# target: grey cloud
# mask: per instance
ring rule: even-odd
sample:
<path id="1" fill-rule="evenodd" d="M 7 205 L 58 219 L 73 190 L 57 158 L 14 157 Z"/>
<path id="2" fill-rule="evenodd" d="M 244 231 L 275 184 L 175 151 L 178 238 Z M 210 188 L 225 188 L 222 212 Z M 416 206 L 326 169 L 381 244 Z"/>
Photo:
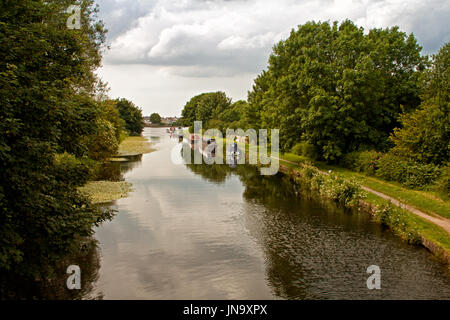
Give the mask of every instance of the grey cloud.
<path id="1" fill-rule="evenodd" d="M 99 16 L 106 24 L 108 31 L 108 41 L 111 42 L 118 36 L 122 34 L 131 28 L 132 28 L 139 18 L 146 15 L 150 11 L 151 11 L 156 2 L 152 0 L 96 0 L 96 2 L 99 6 L 100 9 Z"/>
<path id="2" fill-rule="evenodd" d="M 427 54 L 436 52 L 449 38 L 447 19 L 450 14 L 450 6 L 445 0 L 426 2 L 414 0 L 409 3 L 398 0 L 381 0 L 377 1 L 359 0 L 313 0 L 299 1 L 289 0 L 269 1 L 260 0 L 212 1 L 196 0 L 172 1 L 156 0 L 152 1 L 120 0 L 98 0 L 101 11 L 101 16 L 110 30 L 109 39 L 112 48 L 105 58 L 107 64 L 144 64 L 166 68 L 173 74 L 189 77 L 228 76 L 244 73 L 259 73 L 266 65 L 272 46 L 281 39 L 286 37 L 291 29 L 309 20 L 342 20 L 349 18 L 366 29 L 374 27 L 385 27 L 396 25 L 408 33 L 414 33 Z"/>
<path id="3" fill-rule="evenodd" d="M 431 54 L 435 53 L 446 43 L 450 41 L 450 30 L 448 21 L 450 16 L 450 4 L 445 7 L 443 6 L 430 6 L 430 11 L 426 14 L 418 15 L 411 17 L 412 23 L 411 31 L 414 33 L 419 43 L 423 48 L 423 52 L 426 54 Z"/>

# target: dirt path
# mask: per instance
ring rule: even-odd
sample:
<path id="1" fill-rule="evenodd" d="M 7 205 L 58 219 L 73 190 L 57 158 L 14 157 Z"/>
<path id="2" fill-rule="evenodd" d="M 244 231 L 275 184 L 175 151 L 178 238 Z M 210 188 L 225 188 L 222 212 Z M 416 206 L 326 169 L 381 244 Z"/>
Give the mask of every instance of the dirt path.
<path id="1" fill-rule="evenodd" d="M 409 205 L 403 203 L 391 197 L 364 186 L 361 186 L 362 189 L 366 191 L 374 194 L 384 199 L 389 201 L 393 204 L 403 209 L 407 210 L 416 215 L 424 219 L 441 227 L 450 234 L 450 219 L 438 216 L 437 214 L 433 215 L 428 214 L 421 211 Z"/>
<path id="2" fill-rule="evenodd" d="M 439 216 L 436 214 L 433 215 L 425 213 L 412 206 L 405 204 L 396 199 L 367 187 L 361 186 L 362 189 L 366 191 L 376 195 L 384 199 L 389 201 L 393 204 L 403 209 L 407 210 L 416 215 L 444 229 L 448 233 L 450 234 L 450 219 Z M 298 166 L 298 164 L 294 162 L 278 158 L 275 158 L 280 161 L 292 164 Z M 322 173 L 327 175 L 330 173 L 320 170 L 318 170 Z"/>

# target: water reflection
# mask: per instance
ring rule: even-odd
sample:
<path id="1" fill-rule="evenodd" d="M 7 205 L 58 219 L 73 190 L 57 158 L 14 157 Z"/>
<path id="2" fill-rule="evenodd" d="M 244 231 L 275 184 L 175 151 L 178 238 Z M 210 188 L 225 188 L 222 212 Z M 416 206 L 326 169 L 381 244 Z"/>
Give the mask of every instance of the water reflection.
<path id="1" fill-rule="evenodd" d="M 103 163 L 98 171 L 96 179 L 98 180 L 119 181 L 124 181 L 124 174 L 136 167 L 141 163 L 142 159 L 142 155 L 134 155 L 132 156 L 121 156 L 119 161 L 110 161 Z"/>
<path id="2" fill-rule="evenodd" d="M 114 164 L 119 166 L 121 177 L 132 183 L 134 190 L 129 197 L 117 201 L 111 206 L 118 211 L 113 221 L 105 223 L 96 230 L 97 248 L 81 268 L 86 274 L 83 292 L 73 296 L 55 289 L 41 289 L 35 296 L 47 298 L 163 299 L 428 299 L 450 299 L 450 278 L 446 267 L 438 263 L 425 249 L 408 245 L 374 222 L 366 214 L 340 208 L 328 201 L 319 201 L 304 193 L 284 175 L 261 176 L 257 168 L 244 165 L 200 165 L 176 164 L 170 160 L 175 153 L 180 158 L 181 143 L 161 129 L 147 128 L 143 133 L 155 143 L 158 150 L 133 162 Z M 381 290 L 366 289 L 367 267 L 372 264 L 379 265 L 382 273 Z"/>
<path id="3" fill-rule="evenodd" d="M 130 197 L 117 202 L 115 207 L 119 212 L 115 220 L 101 227 L 97 233 L 103 258 L 97 288 L 105 293 L 105 298 L 186 299 L 308 299 L 359 298 L 369 299 L 450 298 L 450 279 L 445 267 L 434 260 L 425 249 L 408 245 L 369 219 L 368 215 L 337 207 L 331 202 L 314 200 L 310 195 L 304 195 L 287 177 L 280 174 L 273 177 L 261 176 L 257 168 L 243 165 L 232 168 L 228 165 L 178 165 L 169 161 L 174 152 L 180 160 L 180 143 L 162 132 L 158 146 L 159 151 L 143 157 L 142 165 L 127 173 L 126 178 L 133 183 L 135 190 Z M 366 288 L 367 266 L 378 264 L 382 271 L 382 290 L 371 291 Z M 146 135 L 158 134 L 154 129 Z"/>
<path id="4" fill-rule="evenodd" d="M 367 214 L 338 207 L 333 203 L 328 201 L 313 200 L 308 196 L 304 197 L 290 179 L 282 174 L 272 177 L 261 176 L 256 168 L 248 166 L 239 166 L 237 170 L 232 170 L 226 166 L 217 166 L 213 169 L 205 165 L 189 166 L 189 169 L 207 179 L 222 177 L 220 183 L 224 183 L 230 172 L 239 176 L 245 187 L 244 196 L 246 200 L 244 214 L 247 229 L 258 242 L 266 255 L 266 274 L 274 296 L 289 299 L 427 299 L 450 299 L 450 283 L 446 267 L 435 262 L 425 249 L 407 245 L 383 228 L 370 220 Z M 368 276 L 365 269 L 372 264 L 380 265 L 383 273 L 383 290 L 368 290 L 365 282 Z"/>
<path id="5" fill-rule="evenodd" d="M 57 265 L 51 266 L 38 266 L 40 269 L 39 275 L 34 279 L 27 279 L 13 273 L 0 275 L 0 299 L 5 300 L 29 299 L 36 300 L 56 300 L 103 299 L 102 293 L 98 291 L 94 293 L 94 286 L 99 276 L 100 262 L 100 258 L 97 241 L 91 238 L 80 242 L 77 251 L 69 255 L 61 256 Z M 80 290 L 68 290 L 66 284 L 67 279 L 69 275 L 65 273 L 69 265 L 78 265 L 82 271 Z M 27 268 L 27 266 L 22 267 Z"/>

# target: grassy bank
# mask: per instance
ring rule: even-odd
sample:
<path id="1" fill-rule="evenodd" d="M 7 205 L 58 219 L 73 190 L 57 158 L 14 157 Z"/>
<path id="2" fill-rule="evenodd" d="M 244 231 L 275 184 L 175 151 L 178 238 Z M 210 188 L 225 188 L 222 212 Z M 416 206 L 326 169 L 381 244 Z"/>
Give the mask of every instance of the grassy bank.
<path id="1" fill-rule="evenodd" d="M 393 231 L 404 239 L 414 243 L 421 244 L 426 247 L 442 260 L 450 264 L 450 238 L 447 232 L 441 228 L 430 222 L 429 222 L 406 210 L 393 206 L 386 200 L 373 194 L 369 193 L 367 197 L 364 201 L 370 207 L 366 207 L 369 212 L 374 215 L 376 220 L 392 229 Z M 382 215 L 376 210 L 380 211 L 385 208 L 389 208 L 388 215 L 401 216 L 400 223 L 396 225 L 388 221 L 384 221 Z M 416 241 L 415 233 L 420 237 L 420 241 Z"/>
<path id="2" fill-rule="evenodd" d="M 329 165 L 315 161 L 314 165 L 319 169 L 323 171 L 331 171 L 346 179 L 353 179 L 362 185 L 392 197 L 404 203 L 414 207 L 430 215 L 438 215 L 446 218 L 450 218 L 450 202 L 442 199 L 433 192 L 429 191 L 423 191 L 408 189 L 395 182 L 389 182 L 378 179 L 374 177 L 370 177 L 338 166 Z M 283 154 L 280 158 L 300 165 L 304 163 L 308 160 L 304 157 L 291 154 Z M 288 163 L 288 165 L 294 167 L 296 166 Z"/>
<path id="3" fill-rule="evenodd" d="M 389 201 L 371 193 L 367 193 L 366 199 L 360 200 L 360 209 L 364 209 L 372 215 L 376 221 L 388 227 L 395 233 L 404 239 L 411 243 L 424 245 L 438 257 L 443 261 L 450 264 L 450 238 L 445 230 L 435 225 L 408 211 L 392 205 Z M 409 205 L 413 206 L 422 211 L 431 215 L 438 215 L 448 218 L 450 213 L 450 204 L 447 202 L 437 197 L 431 192 L 419 191 L 407 189 L 398 185 L 360 174 L 340 167 L 327 165 L 322 163 L 315 163 L 315 167 L 319 170 L 329 172 L 346 180 L 351 180 L 389 196 Z M 291 154 L 285 154 L 281 156 L 283 172 L 290 174 L 297 172 L 301 174 L 304 167 L 312 167 L 304 164 L 309 162 L 303 157 Z"/>
<path id="4" fill-rule="evenodd" d="M 446 218 L 450 218 L 450 202 L 443 200 L 431 191 L 421 191 L 408 189 L 399 185 L 398 183 L 392 182 L 388 182 L 372 177 L 371 177 L 342 168 L 335 166 L 331 166 L 323 164 L 318 164 L 319 169 L 331 170 L 346 178 L 351 178 L 355 179 L 363 185 L 372 189 L 390 196 L 404 203 L 412 206 L 424 212 L 432 215 L 436 214 Z"/>

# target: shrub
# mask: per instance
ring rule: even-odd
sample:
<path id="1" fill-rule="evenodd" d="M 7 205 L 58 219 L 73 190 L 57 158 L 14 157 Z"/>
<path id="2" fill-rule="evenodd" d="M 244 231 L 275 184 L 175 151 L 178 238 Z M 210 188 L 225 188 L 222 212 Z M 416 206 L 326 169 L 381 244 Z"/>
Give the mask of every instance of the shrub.
<path id="1" fill-rule="evenodd" d="M 441 171 L 439 167 L 433 164 L 428 164 L 410 163 L 407 171 L 407 175 L 402 183 L 405 186 L 411 188 L 422 189 L 436 182 L 441 175 Z"/>
<path id="2" fill-rule="evenodd" d="M 300 182 L 308 187 L 312 190 L 316 191 L 323 197 L 343 204 L 346 206 L 353 206 L 358 204 L 359 200 L 366 197 L 366 195 L 355 180 L 347 180 L 336 175 L 332 174 L 328 176 L 318 171 L 312 166 L 308 165 L 304 165 L 300 171 L 301 180 Z"/>
<path id="3" fill-rule="evenodd" d="M 310 165 L 303 165 L 300 171 L 301 176 L 307 179 L 311 179 L 318 174 L 318 173 L 317 169 Z M 319 175 L 320 177 L 323 175 Z"/>
<path id="4" fill-rule="evenodd" d="M 436 182 L 434 188 L 439 194 L 443 195 L 443 198 L 446 199 L 450 198 L 450 163 L 447 163 L 446 166 L 442 167 L 441 172 L 442 172 L 440 177 Z"/>
<path id="5" fill-rule="evenodd" d="M 312 160 L 316 160 L 318 156 L 316 148 L 311 144 L 305 141 L 301 141 L 303 142 L 297 143 L 292 147 L 291 152 L 296 155 L 303 156 L 307 158 Z"/>
<path id="6" fill-rule="evenodd" d="M 345 155 L 341 163 L 345 167 L 355 171 L 363 173 L 369 175 L 375 175 L 377 168 L 377 161 L 381 158 L 381 153 L 376 151 L 364 151 L 360 152 L 352 152 Z"/>
<path id="7" fill-rule="evenodd" d="M 299 143 L 297 143 L 292 147 L 291 152 L 292 153 L 296 155 L 300 156 L 302 155 L 302 151 L 301 144 Z"/>
<path id="8" fill-rule="evenodd" d="M 330 174 L 329 176 L 323 176 L 323 182 L 319 191 L 321 195 L 327 198 L 338 202 L 343 204 L 347 206 L 352 206 L 357 205 L 360 199 L 365 198 L 366 194 L 362 190 L 359 185 L 356 181 L 351 179 L 347 180 L 338 176 L 334 174 Z"/>
<path id="9" fill-rule="evenodd" d="M 340 162 L 340 164 L 344 167 L 354 171 L 357 171 L 357 164 L 359 160 L 359 158 L 360 152 L 351 152 L 344 155 L 344 156 Z"/>
<path id="10" fill-rule="evenodd" d="M 119 144 L 117 137 L 116 139 L 115 129 L 113 125 L 108 121 L 103 119 L 99 119 L 96 123 L 97 127 L 96 133 L 86 137 L 86 144 L 88 147 L 89 153 L 89 157 L 96 160 L 103 160 L 116 154 L 118 150 Z"/>
<path id="11" fill-rule="evenodd" d="M 388 153 L 382 156 L 377 162 L 378 169 L 376 171 L 376 176 L 386 180 L 399 182 L 406 187 L 419 189 L 423 189 L 424 187 L 433 183 L 439 178 L 441 172 L 440 168 L 432 164 L 421 164 L 410 160 L 406 160 L 397 156 Z"/>
<path id="12" fill-rule="evenodd" d="M 383 179 L 390 181 L 394 181 L 401 182 L 403 181 L 406 174 L 408 165 L 406 161 L 390 154 L 385 154 L 377 161 L 378 168 L 376 172 L 376 176 Z"/>
<path id="13" fill-rule="evenodd" d="M 64 153 L 62 154 L 56 154 L 54 162 L 55 170 L 55 177 L 60 181 L 65 181 L 68 185 L 75 186 L 80 186 L 86 183 L 94 174 L 99 164 L 95 161 L 87 158 L 77 158 L 73 155 L 68 153 Z"/>
<path id="14" fill-rule="evenodd" d="M 375 209 L 374 216 L 375 220 L 393 230 L 397 234 L 410 243 L 415 244 L 421 244 L 421 238 L 419 232 L 418 234 L 417 228 L 408 221 L 406 214 L 401 208 L 395 207 L 391 203 L 382 206 L 376 210 Z"/>

